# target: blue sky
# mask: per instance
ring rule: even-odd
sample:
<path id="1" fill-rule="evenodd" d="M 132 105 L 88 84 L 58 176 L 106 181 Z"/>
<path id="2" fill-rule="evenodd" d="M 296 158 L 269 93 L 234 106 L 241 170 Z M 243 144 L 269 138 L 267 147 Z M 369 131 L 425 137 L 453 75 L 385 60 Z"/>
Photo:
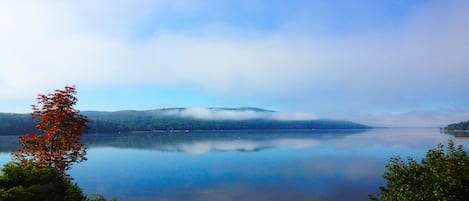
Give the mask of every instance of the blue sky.
<path id="1" fill-rule="evenodd" d="M 233 107 L 250 106 L 294 113 L 308 113 L 320 118 L 335 118 L 352 120 L 373 125 L 398 126 L 443 126 L 447 123 L 469 119 L 469 78 L 469 39 L 469 5 L 467 1 L 407 0 L 321 1 L 214 0 L 200 1 L 90 1 L 0 1 L 0 112 L 29 112 L 37 93 L 48 93 L 67 85 L 77 85 L 80 110 L 93 110 L 152 109 L 166 107 Z"/>

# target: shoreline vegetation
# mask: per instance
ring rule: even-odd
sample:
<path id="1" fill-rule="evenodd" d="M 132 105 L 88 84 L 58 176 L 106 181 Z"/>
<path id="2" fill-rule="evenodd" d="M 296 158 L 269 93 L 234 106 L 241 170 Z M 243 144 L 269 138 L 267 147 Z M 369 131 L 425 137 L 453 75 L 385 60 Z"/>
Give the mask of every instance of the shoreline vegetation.
<path id="1" fill-rule="evenodd" d="M 120 133 L 124 132 L 131 133 L 157 133 L 168 132 L 179 133 L 177 132 L 238 130 L 295 129 L 367 129 L 372 127 L 349 121 L 324 119 L 302 120 L 283 120 L 270 118 L 276 114 L 274 111 L 257 108 L 207 108 L 208 112 L 234 114 L 255 114 L 255 117 L 243 119 L 235 119 L 197 118 L 189 116 L 174 115 L 184 110 L 184 108 L 167 108 L 163 109 L 142 111 L 93 112 L 87 111 L 81 112 L 89 118 L 88 126 L 90 127 L 87 133 Z M 0 113 L 0 135 L 5 135 L 20 134 L 35 131 L 34 125 L 35 123 L 28 114 Z"/>
<path id="2" fill-rule="evenodd" d="M 77 102 L 76 94 L 76 90 L 74 86 L 65 86 L 63 90 L 56 90 L 51 94 L 39 94 L 37 98 L 37 105 L 32 105 L 32 110 L 31 117 L 35 119 L 34 126 L 39 132 L 23 134 L 18 136 L 18 148 L 11 152 L 11 162 L 7 163 L 0 170 L 0 201 L 41 201 L 45 200 L 52 201 L 107 201 L 107 199 L 100 194 L 85 195 L 82 190 L 68 173 L 74 164 L 86 161 L 87 148 L 80 140 L 80 138 L 88 128 L 87 124 L 88 120 L 86 116 L 81 114 L 80 111 L 74 108 Z"/>
<path id="3" fill-rule="evenodd" d="M 39 106 L 33 104 L 31 117 L 37 120 L 33 121 L 25 115 L 0 113 L 0 128 L 15 129 L 33 127 L 32 131 L 37 129 L 40 133 L 23 134 L 18 137 L 20 147 L 12 153 L 12 162 L 5 165 L 0 171 L 0 201 L 32 200 L 71 201 L 108 201 L 104 196 L 97 194 L 87 196 L 67 172 L 74 164 L 86 161 L 87 149 L 79 138 L 90 128 L 96 132 L 114 129 L 132 131 L 136 133 L 145 133 L 153 131 L 168 130 L 176 130 L 180 132 L 187 132 L 191 130 L 204 129 L 292 129 L 304 128 L 309 129 L 362 129 L 371 127 L 348 121 L 326 120 L 315 120 L 283 121 L 271 118 L 272 111 L 253 108 L 218 109 L 208 108 L 210 110 L 221 110 L 264 113 L 259 118 L 239 120 L 203 120 L 172 115 L 162 115 L 162 112 L 180 112 L 181 108 L 149 111 L 124 111 L 113 113 L 91 112 L 83 114 L 73 107 L 77 101 L 75 87 L 66 86 L 63 90 L 57 90 L 52 94 L 45 95 L 39 94 L 37 99 Z M 469 189 L 468 185 L 469 177 L 469 154 L 462 145 L 456 146 L 451 139 L 446 147 L 440 143 L 436 149 L 430 149 L 421 163 L 411 158 L 404 162 L 399 156 L 391 158 L 382 177 L 387 180 L 386 186 L 381 186 L 378 195 L 368 195 L 372 201 L 391 200 L 467 200 L 469 196 Z M 469 121 L 449 125 L 442 130 L 449 131 L 469 131 Z M 87 115 L 91 120 L 89 128 Z M 6 132 L 2 129 L 0 133 Z"/>
<path id="4" fill-rule="evenodd" d="M 441 132 L 446 133 L 452 133 L 465 134 L 469 134 L 469 119 L 468 121 L 456 123 L 450 124 L 447 126 L 443 128 L 441 128 Z"/>
<path id="5" fill-rule="evenodd" d="M 383 177 L 386 181 L 386 185 L 379 188 L 380 190 L 377 195 L 369 195 L 370 200 L 375 201 L 404 200 L 436 200 L 457 201 L 469 199 L 469 151 L 462 145 L 457 145 L 450 139 L 446 145 L 440 144 L 435 148 L 428 150 L 427 154 L 420 162 L 409 156 L 406 161 L 399 156 L 392 157 L 386 167 Z"/>
<path id="6" fill-rule="evenodd" d="M 172 133 L 196 133 L 201 132 L 205 133 L 218 132 L 223 132 L 252 131 L 254 132 L 259 131 L 306 131 L 304 132 L 311 131 L 338 131 L 357 130 L 357 131 L 361 130 L 365 130 L 374 128 L 376 127 L 368 127 L 364 128 L 317 128 L 319 129 L 313 128 L 287 128 L 283 129 L 273 128 L 262 128 L 258 129 L 254 128 L 250 128 L 230 129 L 192 129 L 194 130 L 189 129 L 181 130 L 182 129 L 162 130 L 139 130 L 124 132 L 119 132 L 122 133 L 140 134 L 157 133 L 165 134 Z M 107 133 L 102 133 L 105 134 Z"/>

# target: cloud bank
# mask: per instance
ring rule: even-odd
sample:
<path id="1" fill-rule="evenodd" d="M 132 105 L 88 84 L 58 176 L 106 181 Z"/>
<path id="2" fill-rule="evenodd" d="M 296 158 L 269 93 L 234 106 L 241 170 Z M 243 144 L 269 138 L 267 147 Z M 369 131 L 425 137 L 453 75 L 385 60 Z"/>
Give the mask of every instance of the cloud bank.
<path id="1" fill-rule="evenodd" d="M 469 44 L 467 38 L 469 34 L 469 3 L 465 1 L 429 1 L 408 9 L 399 19 L 389 17 L 374 23 L 373 18 L 379 18 L 381 3 L 358 4 L 350 9 L 344 9 L 349 5 L 332 6 L 326 3 L 304 3 L 294 2 L 283 11 L 280 6 L 264 6 L 269 2 L 252 3 L 240 2 L 241 13 L 234 13 L 231 1 L 222 2 L 214 1 L 191 3 L 180 1 L 72 1 L 67 2 L 49 1 L 36 2 L 2 1 L 0 5 L 0 91 L 0 102 L 11 104 L 26 99 L 30 100 L 39 92 L 50 91 L 67 84 L 76 84 L 83 88 L 114 86 L 151 86 L 155 87 L 176 86 L 190 86 L 194 89 L 210 96 L 232 99 L 243 96 L 243 105 L 279 105 L 290 110 L 313 112 L 325 117 L 345 114 L 350 116 L 386 112 L 438 111 L 444 109 L 468 112 L 469 93 L 464 93 L 469 85 L 468 73 Z M 343 13 L 348 17 L 342 19 L 338 13 Z M 251 20 L 241 19 L 244 14 Z M 258 11 L 271 21 L 261 17 Z"/>
<path id="2" fill-rule="evenodd" d="M 262 150 L 262 149 L 281 148 L 293 148 L 298 149 L 318 146 L 319 144 L 318 140 L 306 139 L 290 139 L 281 139 L 262 141 L 237 140 L 225 141 L 205 141 L 193 143 L 184 143 L 166 146 L 163 146 L 161 149 L 165 151 L 176 152 L 184 152 L 194 154 L 202 154 L 212 152 L 219 152 L 242 151 L 246 151 L 246 152 Z"/>
<path id="3" fill-rule="evenodd" d="M 263 112 L 250 109 L 235 110 L 231 109 L 213 109 L 202 107 L 193 107 L 189 108 L 185 108 L 180 110 L 172 110 L 164 111 L 163 114 L 172 116 L 185 117 L 208 120 L 238 120 L 261 119 L 267 119 L 288 121 L 289 120 L 312 120 L 317 119 L 316 115 L 309 113 L 294 113 L 274 112 L 266 111 L 268 112 Z"/>

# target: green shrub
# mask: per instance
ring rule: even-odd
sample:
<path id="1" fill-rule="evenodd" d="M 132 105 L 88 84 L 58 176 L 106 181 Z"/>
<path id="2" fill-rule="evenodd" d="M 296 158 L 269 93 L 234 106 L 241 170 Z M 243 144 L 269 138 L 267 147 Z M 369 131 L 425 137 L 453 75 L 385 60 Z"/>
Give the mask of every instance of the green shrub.
<path id="1" fill-rule="evenodd" d="M 18 201 L 22 200 L 29 201 L 40 201 L 44 200 L 57 201 L 61 201 L 65 200 L 70 201 L 80 201 L 86 199 L 79 188 L 75 185 L 70 183 L 68 178 L 67 178 L 54 168 L 46 167 L 39 167 L 31 165 L 19 165 L 14 163 L 10 163 L 5 165 L 2 171 L 3 173 L 0 177 L 0 201 L 7 201 L 12 200 Z"/>
<path id="2" fill-rule="evenodd" d="M 91 199 L 86 197 L 82 192 L 78 185 L 70 182 L 70 178 L 61 174 L 61 172 L 54 168 L 48 167 L 40 167 L 32 165 L 21 165 L 14 163 L 8 163 L 3 168 L 0 177 L 0 201 L 81 201 L 107 201 L 102 195 L 92 195 Z"/>
<path id="3" fill-rule="evenodd" d="M 380 191 L 376 197 L 370 196 L 371 200 L 392 201 L 396 200 L 403 201 L 426 201 L 430 200 L 453 201 L 469 200 L 469 155 L 462 145 L 456 147 L 451 139 L 444 150 L 444 145 L 439 144 L 436 149 L 430 149 L 420 163 L 411 158 L 404 162 L 399 156 L 391 158 L 390 163 L 386 166 L 386 170 L 383 176 L 387 181 L 387 187 L 380 187 Z"/>

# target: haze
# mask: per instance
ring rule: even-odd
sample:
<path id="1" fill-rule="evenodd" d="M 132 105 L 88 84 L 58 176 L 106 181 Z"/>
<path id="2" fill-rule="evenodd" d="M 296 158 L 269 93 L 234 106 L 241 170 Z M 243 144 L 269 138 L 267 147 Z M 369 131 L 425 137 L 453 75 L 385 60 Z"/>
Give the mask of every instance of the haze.
<path id="1" fill-rule="evenodd" d="M 374 126 L 440 126 L 469 119 L 469 92 L 467 94 L 469 69 L 469 2 L 428 0 L 307 1 L 236 0 L 174 1 L 17 1 L 0 1 L 0 112 L 29 112 L 37 93 L 49 93 L 66 85 L 77 85 L 80 110 L 98 110 L 111 111 L 132 109 L 145 110 L 168 107 L 188 107 L 190 111 L 203 114 L 203 107 L 257 107 L 279 111 L 291 118 L 326 118 L 350 120 Z M 226 115 L 255 115 L 242 113 Z"/>

